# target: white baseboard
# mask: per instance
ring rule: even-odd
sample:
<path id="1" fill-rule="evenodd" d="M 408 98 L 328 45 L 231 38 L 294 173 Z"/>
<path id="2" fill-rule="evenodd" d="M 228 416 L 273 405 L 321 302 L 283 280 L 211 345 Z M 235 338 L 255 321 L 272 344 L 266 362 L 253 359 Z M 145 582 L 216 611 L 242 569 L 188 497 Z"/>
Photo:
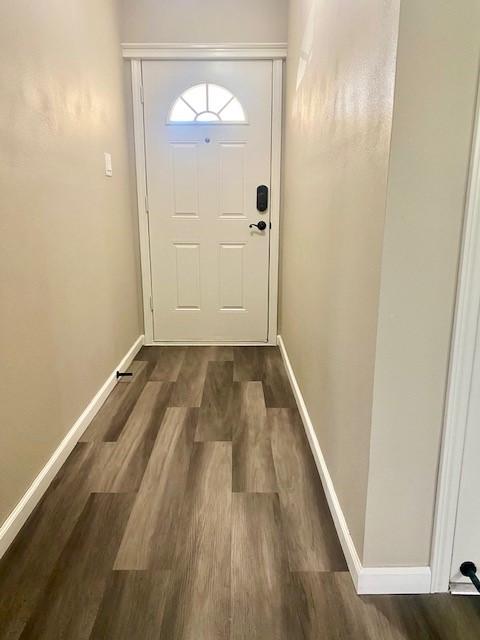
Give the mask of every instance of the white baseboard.
<path id="1" fill-rule="evenodd" d="M 478 592 L 476 588 L 471 582 L 467 583 L 451 582 L 449 586 L 449 590 L 451 595 L 458 596 L 471 596 L 480 597 L 480 593 Z"/>
<path id="2" fill-rule="evenodd" d="M 357 587 L 357 593 L 362 594 L 419 594 L 430 593 L 431 589 L 431 572 L 430 567 L 384 567 L 374 568 L 362 567 L 359 577 Z"/>
<path id="3" fill-rule="evenodd" d="M 363 567 L 353 541 L 330 475 L 314 428 L 282 338 L 279 334 L 277 339 L 279 347 L 298 407 L 322 483 L 337 532 L 347 563 L 351 576 L 358 594 L 414 594 L 430 592 L 431 573 L 429 567 L 391 567 L 369 568 Z"/>
<path id="4" fill-rule="evenodd" d="M 2 557 L 36 506 L 84 432 L 114 387 L 117 383 L 116 372 L 125 370 L 131 363 L 143 344 L 145 336 L 141 335 L 135 342 L 119 364 L 110 375 L 63 439 L 53 454 L 14 509 L 0 528 L 0 558 Z"/>

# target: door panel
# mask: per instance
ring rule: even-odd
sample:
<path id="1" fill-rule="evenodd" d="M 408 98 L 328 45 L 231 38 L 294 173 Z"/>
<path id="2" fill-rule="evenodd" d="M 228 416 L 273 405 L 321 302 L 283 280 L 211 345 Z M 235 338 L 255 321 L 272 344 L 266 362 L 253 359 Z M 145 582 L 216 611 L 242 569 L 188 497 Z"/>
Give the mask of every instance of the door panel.
<path id="1" fill-rule="evenodd" d="M 220 310 L 240 310 L 245 311 L 244 300 L 244 254 L 245 244 L 221 244 L 220 249 L 219 271 L 220 277 Z"/>
<path id="2" fill-rule="evenodd" d="M 201 298 L 200 289 L 200 245 L 191 243 L 189 244 L 175 244 L 176 256 L 176 278 L 175 289 L 177 293 L 177 301 L 176 310 L 199 310 L 201 307 L 200 302 Z"/>
<path id="3" fill-rule="evenodd" d="M 245 172 L 246 149 L 244 143 L 234 144 L 222 144 L 218 147 L 220 172 L 219 179 L 220 203 L 220 217 L 227 216 L 245 217 L 245 191 L 246 187 Z"/>
<path id="4" fill-rule="evenodd" d="M 266 341 L 268 330 L 270 212 L 259 213 L 256 207 L 257 185 L 270 185 L 271 156 L 272 63 L 268 61 L 144 61 L 142 65 L 144 93 L 145 143 L 149 208 L 149 229 L 153 306 L 154 341 Z M 234 97 L 221 113 L 225 118 L 236 119 L 244 111 L 247 122 L 221 122 L 169 123 L 169 115 L 174 104 L 176 114 L 193 114 L 188 105 L 179 109 L 177 100 L 189 87 L 196 87 L 189 95 L 202 94 L 202 83 L 208 82 L 226 88 Z M 215 105 L 212 97 L 206 108 L 221 108 L 223 94 L 218 90 Z M 248 226 L 260 220 L 267 222 L 267 228 L 263 233 Z M 215 117 L 208 113 L 202 113 L 201 118 Z"/>
<path id="5" fill-rule="evenodd" d="M 198 181 L 198 153 L 196 144 L 171 144 L 172 164 L 173 194 L 173 212 L 175 216 L 188 216 L 198 217 L 198 204 L 199 200 Z"/>

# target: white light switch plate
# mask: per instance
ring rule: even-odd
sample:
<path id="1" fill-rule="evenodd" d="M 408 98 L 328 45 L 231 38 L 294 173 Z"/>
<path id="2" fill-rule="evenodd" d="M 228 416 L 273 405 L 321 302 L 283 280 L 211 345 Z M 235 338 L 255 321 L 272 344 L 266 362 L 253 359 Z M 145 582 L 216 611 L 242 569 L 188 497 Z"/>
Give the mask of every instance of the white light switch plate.
<path id="1" fill-rule="evenodd" d="M 105 152 L 104 154 L 105 160 L 105 175 L 108 177 L 112 177 L 113 173 L 112 166 L 112 157 L 110 153 Z"/>

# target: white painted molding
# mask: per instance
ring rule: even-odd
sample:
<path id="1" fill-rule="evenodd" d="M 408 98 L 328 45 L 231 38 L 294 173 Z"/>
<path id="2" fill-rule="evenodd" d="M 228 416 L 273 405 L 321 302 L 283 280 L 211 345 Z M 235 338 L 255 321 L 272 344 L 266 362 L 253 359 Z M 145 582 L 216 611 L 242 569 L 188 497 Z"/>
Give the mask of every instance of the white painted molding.
<path id="1" fill-rule="evenodd" d="M 480 298 L 480 98 L 477 102 L 477 110 L 464 229 L 464 233 L 451 353 L 450 366 L 436 502 L 435 521 L 432 545 L 432 592 L 448 592 L 454 541 L 456 515 L 459 495 L 465 438 L 475 354 L 477 328 L 479 320 Z"/>
<path id="2" fill-rule="evenodd" d="M 370 568 L 362 567 L 359 577 L 357 587 L 357 592 L 360 595 L 379 594 L 391 595 L 412 594 L 424 594 L 430 592 L 431 578 L 431 572 L 430 567 L 392 567 Z"/>
<path id="3" fill-rule="evenodd" d="M 274 60 L 272 72 L 272 123 L 271 156 L 270 210 L 270 244 L 269 267 L 269 299 L 268 340 L 269 344 L 276 344 L 278 328 L 278 300 L 280 233 L 281 186 L 282 166 L 283 118 L 283 74 L 284 64 L 283 60 Z"/>
<path id="4" fill-rule="evenodd" d="M 151 306 L 152 296 L 151 267 L 148 212 L 147 207 L 147 186 L 146 163 L 145 135 L 144 114 L 142 97 L 143 93 L 142 70 L 142 64 L 140 60 L 131 59 L 132 98 L 136 178 L 137 194 L 137 205 L 139 232 L 140 255 L 141 269 L 145 343 L 150 345 L 153 341 L 153 314 Z"/>
<path id="5" fill-rule="evenodd" d="M 114 387 L 117 383 L 116 372 L 124 370 L 129 367 L 132 361 L 144 343 L 143 335 L 138 338 L 118 365 L 110 375 L 71 428 L 12 512 L 0 528 L 0 558 L 3 556 L 38 503 L 82 435 Z"/>
<path id="6" fill-rule="evenodd" d="M 122 43 L 122 55 L 126 59 L 148 60 L 146 59 L 167 60 L 220 59 L 224 60 L 247 59 L 285 59 L 287 55 L 287 43 L 280 43 Z"/>
<path id="7" fill-rule="evenodd" d="M 351 536 L 319 443 L 315 430 L 289 358 L 282 338 L 279 334 L 277 340 L 285 366 L 320 477 L 336 529 L 357 594 L 416 594 L 429 592 L 431 579 L 429 567 L 390 567 L 368 568 L 363 567 Z"/>
<path id="8" fill-rule="evenodd" d="M 468 583 L 464 582 L 460 583 L 456 582 L 450 582 L 450 586 L 449 590 L 451 595 L 458 596 L 470 596 L 479 597 L 479 593 L 474 585 L 470 582 Z"/>

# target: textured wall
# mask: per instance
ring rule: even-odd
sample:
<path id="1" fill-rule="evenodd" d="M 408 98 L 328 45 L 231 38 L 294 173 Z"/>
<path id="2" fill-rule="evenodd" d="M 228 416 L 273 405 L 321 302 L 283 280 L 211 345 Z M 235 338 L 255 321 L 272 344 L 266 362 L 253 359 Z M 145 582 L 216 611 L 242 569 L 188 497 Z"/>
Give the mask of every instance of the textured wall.
<path id="1" fill-rule="evenodd" d="M 4 373 L 0 387 L 0 522 L 7 516 L 111 371 L 141 332 L 136 266 L 132 236 L 136 224 L 131 213 L 122 73 L 115 0 L 46 0 L 42 2 L 18 0 L 2 4 L 0 27 L 0 234 L 2 248 L 0 254 L 0 347 Z M 108 180 L 103 173 L 104 150 L 113 154 L 114 177 Z"/>
<path id="2" fill-rule="evenodd" d="M 392 119 L 399 0 L 339 0 L 333 3 L 320 0 L 299 0 L 290 4 L 288 78 L 286 112 L 285 179 L 284 215 L 282 233 L 281 332 L 303 393 L 343 510 L 359 555 L 362 551 L 366 503 L 376 331 L 390 138 Z"/>
<path id="3" fill-rule="evenodd" d="M 472 136 L 480 52 L 480 3 L 476 0 L 464 0 L 458 5 L 445 0 L 432 3 L 402 0 L 391 161 L 389 178 L 378 330 L 369 486 L 364 561 L 367 566 L 404 565 L 429 565 L 438 463 L 461 234 Z"/>
<path id="4" fill-rule="evenodd" d="M 128 42 L 285 42 L 287 37 L 287 24 L 288 0 L 174 0 L 119 0 L 121 8 L 122 26 L 122 41 Z"/>

